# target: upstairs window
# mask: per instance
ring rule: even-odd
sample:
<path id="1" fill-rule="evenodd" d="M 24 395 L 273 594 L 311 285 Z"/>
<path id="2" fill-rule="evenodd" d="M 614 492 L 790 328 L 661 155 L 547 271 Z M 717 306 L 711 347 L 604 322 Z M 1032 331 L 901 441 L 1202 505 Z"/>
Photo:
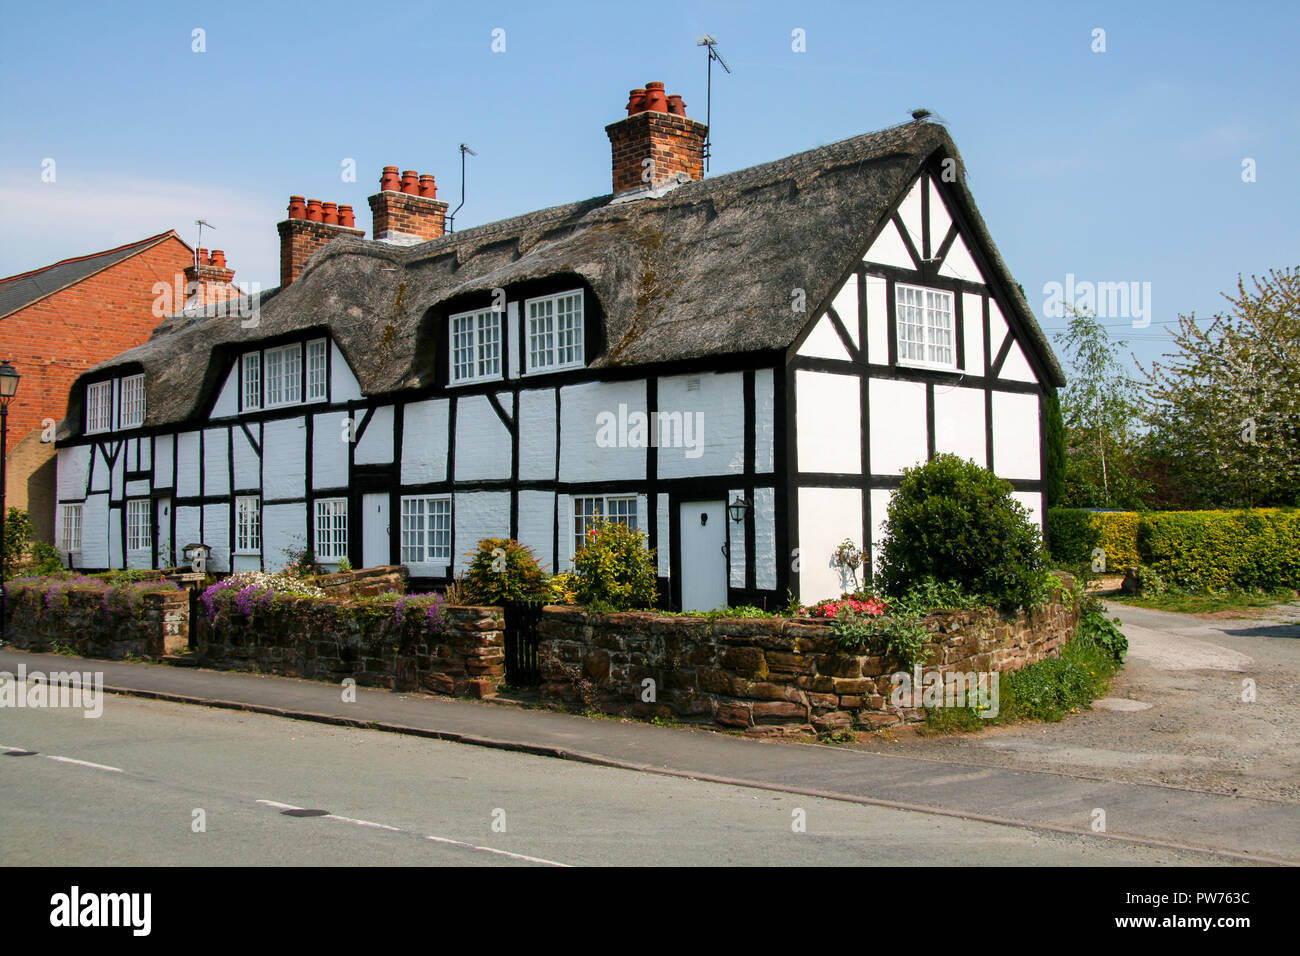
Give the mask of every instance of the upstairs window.
<path id="1" fill-rule="evenodd" d="M 953 298 L 951 293 L 898 284 L 896 288 L 896 327 L 899 364 L 948 369 L 956 369 L 954 339 Z"/>
<path id="2" fill-rule="evenodd" d="M 327 396 L 327 350 L 325 338 L 307 342 L 307 402 L 324 401 Z"/>
<path id="3" fill-rule="evenodd" d="M 580 291 L 529 300 L 526 304 L 528 356 L 528 372 L 539 372 L 584 366 L 583 317 L 583 295 Z"/>
<path id="4" fill-rule="evenodd" d="M 262 404 L 261 352 L 252 352 L 243 355 L 243 408 L 247 410 L 260 409 Z"/>
<path id="5" fill-rule="evenodd" d="M 450 322 L 451 383 L 458 384 L 482 380 L 501 379 L 501 313 L 493 310 L 483 310 L 452 316 Z"/>
<path id="6" fill-rule="evenodd" d="M 108 431 L 112 428 L 112 405 L 113 381 L 106 381 L 88 385 L 86 393 L 86 424 L 85 433 L 90 434 Z"/>
<path id="7" fill-rule="evenodd" d="M 302 371 L 301 347 L 297 343 L 265 351 L 265 405 L 269 408 L 290 404 L 295 404 L 301 402 Z"/>
<path id="8" fill-rule="evenodd" d="M 143 424 L 145 416 L 145 389 L 144 374 L 134 375 L 121 380 L 121 401 L 120 428 L 126 428 L 137 427 Z"/>

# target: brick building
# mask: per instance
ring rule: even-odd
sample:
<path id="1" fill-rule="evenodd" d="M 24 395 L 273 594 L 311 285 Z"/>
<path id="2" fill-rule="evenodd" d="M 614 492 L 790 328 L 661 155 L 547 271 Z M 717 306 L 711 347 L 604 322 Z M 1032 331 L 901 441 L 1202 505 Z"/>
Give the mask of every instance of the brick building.
<path id="1" fill-rule="evenodd" d="M 54 541 L 54 447 L 51 428 L 44 436 L 43 422 L 61 420 L 66 414 L 69 389 L 78 376 L 95 365 L 147 340 L 159 320 L 184 306 L 186 282 L 202 283 L 189 291 L 203 291 L 206 299 L 224 296 L 234 272 L 225 267 L 224 253 L 201 250 L 196 268 L 195 251 L 172 230 L 116 248 L 73 258 L 0 280 L 0 358 L 10 361 L 23 377 L 8 416 L 6 505 L 28 509 L 40 540 Z"/>

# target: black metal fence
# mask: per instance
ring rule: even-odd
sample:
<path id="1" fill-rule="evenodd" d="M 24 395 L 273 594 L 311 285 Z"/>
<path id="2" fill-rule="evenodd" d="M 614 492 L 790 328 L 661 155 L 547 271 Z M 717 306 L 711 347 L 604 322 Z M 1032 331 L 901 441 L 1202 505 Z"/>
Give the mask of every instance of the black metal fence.
<path id="1" fill-rule="evenodd" d="M 513 687 L 531 687 L 540 685 L 541 679 L 538 655 L 538 631 L 542 613 L 543 601 L 515 604 L 504 604 L 505 632 L 505 673 L 507 685 Z"/>

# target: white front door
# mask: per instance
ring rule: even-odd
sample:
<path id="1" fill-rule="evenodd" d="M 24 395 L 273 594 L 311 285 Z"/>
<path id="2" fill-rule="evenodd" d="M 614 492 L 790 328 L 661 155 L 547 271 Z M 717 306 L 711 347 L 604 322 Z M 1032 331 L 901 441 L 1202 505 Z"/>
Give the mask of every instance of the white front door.
<path id="1" fill-rule="evenodd" d="M 362 504 L 363 567 L 372 567 L 388 565 L 390 552 L 389 543 L 389 494 L 385 492 L 363 494 Z"/>
<path id="2" fill-rule="evenodd" d="M 155 524 L 156 558 L 156 567 L 165 568 L 176 566 L 177 562 L 176 557 L 172 552 L 171 541 L 171 498 L 160 498 L 155 501 L 154 520 Z"/>
<path id="3" fill-rule="evenodd" d="M 706 611 L 727 606 L 727 591 L 729 567 L 726 551 L 726 503 L 721 501 L 682 502 L 679 506 L 682 610 Z"/>

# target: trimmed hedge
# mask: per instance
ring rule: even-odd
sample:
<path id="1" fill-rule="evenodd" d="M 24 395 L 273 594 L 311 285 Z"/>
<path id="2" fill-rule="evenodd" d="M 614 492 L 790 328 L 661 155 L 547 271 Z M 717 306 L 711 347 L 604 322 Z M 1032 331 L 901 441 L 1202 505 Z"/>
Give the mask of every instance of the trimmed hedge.
<path id="1" fill-rule="evenodd" d="M 1300 510 L 1256 509 L 1251 510 L 1154 513 L 1143 517 L 1138 536 L 1143 562 L 1169 582 L 1186 590 L 1261 589 L 1300 588 Z"/>
<path id="2" fill-rule="evenodd" d="M 1060 508 L 1048 510 L 1048 525 L 1053 559 L 1067 563 L 1091 562 L 1093 548 L 1105 549 L 1108 569 L 1113 572 L 1132 564 L 1148 567 L 1171 584 L 1188 591 L 1300 588 L 1300 509 L 1267 509 L 1165 512 L 1141 514 L 1132 512 L 1102 513 Z"/>

